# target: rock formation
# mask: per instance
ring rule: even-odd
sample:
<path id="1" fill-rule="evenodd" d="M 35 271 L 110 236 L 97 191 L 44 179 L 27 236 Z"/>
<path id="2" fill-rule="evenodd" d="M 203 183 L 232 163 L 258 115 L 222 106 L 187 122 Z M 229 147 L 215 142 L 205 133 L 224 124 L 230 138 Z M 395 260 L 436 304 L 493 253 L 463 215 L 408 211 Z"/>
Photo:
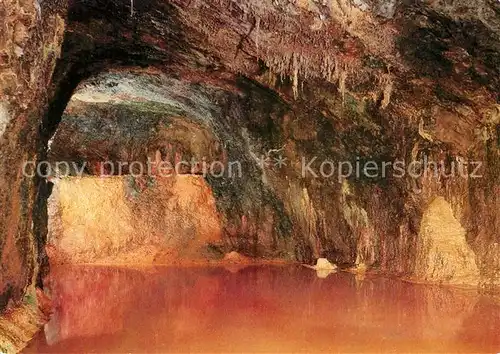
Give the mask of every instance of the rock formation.
<path id="1" fill-rule="evenodd" d="M 460 284 L 470 284 L 477 285 L 479 278 L 479 272 L 476 262 L 474 253 L 466 241 L 466 235 L 465 231 L 453 214 L 451 207 L 441 196 L 434 200 L 424 212 L 421 223 L 418 243 L 417 244 L 417 258 L 415 268 L 415 274 L 418 279 L 434 282 L 442 282 Z"/>
<path id="2" fill-rule="evenodd" d="M 47 244 L 48 200 L 52 186 L 47 179 L 35 176 L 34 161 L 89 162 L 84 174 L 92 179 L 104 161 L 145 161 L 149 158 L 176 159 L 176 155 L 241 162 L 243 177 L 205 178 L 221 224 L 221 252 L 236 251 L 249 257 L 278 258 L 308 263 L 324 257 L 341 266 L 360 266 L 395 275 L 445 283 L 479 284 L 482 289 L 497 289 L 500 278 L 500 4 L 497 0 L 463 1 L 337 0 L 333 1 L 252 0 L 150 0 L 141 2 L 88 0 L 2 0 L 0 8 L 0 311 L 16 308 L 48 272 Z M 376 172 L 365 170 L 370 161 L 387 168 Z M 355 169 L 347 174 L 338 163 L 348 161 Z M 124 201 L 115 205 L 124 214 Z M 409 164 L 426 160 L 437 164 Z"/>

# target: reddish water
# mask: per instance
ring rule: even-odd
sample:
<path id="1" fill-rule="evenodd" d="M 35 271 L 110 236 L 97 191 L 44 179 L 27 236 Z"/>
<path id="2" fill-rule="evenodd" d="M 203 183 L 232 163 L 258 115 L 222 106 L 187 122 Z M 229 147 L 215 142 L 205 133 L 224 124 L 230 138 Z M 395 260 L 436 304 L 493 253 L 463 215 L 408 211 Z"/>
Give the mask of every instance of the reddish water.
<path id="1" fill-rule="evenodd" d="M 205 352 L 401 352 L 500 352 L 500 305 L 489 298 L 476 296 L 452 289 L 411 284 L 392 279 L 378 278 L 357 279 L 354 275 L 342 272 L 331 274 L 325 279 L 318 278 L 313 270 L 292 266 L 259 266 L 230 271 L 223 268 L 155 268 L 144 270 L 86 267 L 54 269 L 49 287 L 56 306 L 51 320 L 27 349 L 27 353 L 58 353 Z"/>

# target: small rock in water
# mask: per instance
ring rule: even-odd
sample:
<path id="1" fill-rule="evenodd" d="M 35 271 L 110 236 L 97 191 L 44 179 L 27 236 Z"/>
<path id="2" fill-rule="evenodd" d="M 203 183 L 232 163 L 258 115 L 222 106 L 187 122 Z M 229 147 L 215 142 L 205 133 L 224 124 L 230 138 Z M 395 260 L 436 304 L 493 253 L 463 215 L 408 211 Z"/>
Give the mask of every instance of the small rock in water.
<path id="1" fill-rule="evenodd" d="M 242 255 L 235 251 L 234 251 L 227 253 L 224 257 L 224 261 L 234 263 L 246 263 L 250 261 L 249 258 L 243 255 Z"/>
<path id="2" fill-rule="evenodd" d="M 333 270 L 337 269 L 337 266 L 331 263 L 325 258 L 318 258 L 315 267 L 315 269 L 320 270 Z"/>

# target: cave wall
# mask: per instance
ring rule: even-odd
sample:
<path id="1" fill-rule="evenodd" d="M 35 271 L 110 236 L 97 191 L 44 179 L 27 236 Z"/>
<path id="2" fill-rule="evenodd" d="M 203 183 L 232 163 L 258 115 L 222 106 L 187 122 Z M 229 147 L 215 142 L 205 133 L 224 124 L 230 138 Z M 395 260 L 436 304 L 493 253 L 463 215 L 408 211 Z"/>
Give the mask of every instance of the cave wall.
<path id="1" fill-rule="evenodd" d="M 370 268 L 423 281 L 471 284 L 491 284 L 497 282 L 498 258 L 495 252 L 498 192 L 496 109 L 485 110 L 486 123 L 482 128 L 486 135 L 478 135 L 464 151 L 458 147 L 435 139 L 442 132 L 437 124 L 421 125 L 382 110 L 373 102 L 360 102 L 348 93 L 344 99 L 339 95 L 332 95 L 321 86 L 305 87 L 300 98 L 288 102 L 267 87 L 243 77 L 211 85 L 173 79 L 162 73 L 127 69 L 97 76 L 84 85 L 85 89 L 76 92 L 75 101 L 83 97 L 105 98 L 115 103 L 91 102 L 70 104 L 55 135 L 49 155 L 52 160 L 93 161 L 105 156 L 115 159 L 132 156 L 143 162 L 157 154 L 170 159 L 177 153 L 189 160 L 193 156 L 199 160 L 211 151 L 216 151 L 210 158 L 241 162 L 243 175 L 239 177 L 206 178 L 214 193 L 223 226 L 222 253 L 235 250 L 253 257 L 277 257 L 311 263 L 316 257 L 327 257 L 338 264 L 362 270 Z M 321 161 L 343 161 L 372 160 L 379 163 L 401 159 L 409 162 L 425 157 L 430 161 L 447 163 L 439 167 L 438 175 L 430 168 L 417 168 L 417 176 L 397 176 L 389 169 L 386 177 L 352 176 L 339 179 L 337 171 L 331 176 L 304 175 L 302 160 L 318 160 L 310 166 L 319 175 Z M 450 174 L 451 162 L 480 161 L 482 178 L 475 178 Z M 431 208 L 441 197 L 453 215 L 445 214 L 452 222 L 435 232 L 426 233 L 427 221 L 441 219 L 439 208 Z M 434 244 L 447 243 L 447 233 L 458 235 L 451 253 L 442 247 L 432 251 L 419 246 L 432 236 Z M 133 100 L 153 96 L 139 91 L 146 86 L 171 105 L 146 103 L 139 109 Z M 431 272 L 427 258 L 443 258 L 446 266 L 429 277 L 423 267 Z M 273 164 L 280 155 L 286 159 L 285 166 L 277 167 Z M 446 133 L 458 141 L 458 133 L 450 129 Z M 130 103 L 117 102 L 126 92 Z M 260 164 L 262 156 L 270 159 L 267 167 Z M 143 107 L 155 107 L 154 114 L 147 114 Z M 478 223 L 477 218 L 489 218 L 490 223 Z M 478 203 L 473 200 L 482 194 L 485 201 Z M 130 131 L 140 132 L 129 142 Z M 463 263 L 455 262 L 464 254 L 468 254 Z M 185 126 L 190 126 L 189 133 L 180 133 Z M 142 120 L 127 119 L 141 114 Z M 206 148 L 194 150 L 198 143 Z M 324 110 L 311 109 L 312 104 Z M 167 127 L 157 124 L 163 120 Z M 468 173 L 475 167 L 471 163 Z M 128 82 L 120 89 L 120 83 Z"/>
<path id="2" fill-rule="evenodd" d="M 137 63 L 144 64 L 144 59 L 162 72 L 182 81 L 245 92 L 249 107 L 265 107 L 260 111 L 246 108 L 223 94 L 207 93 L 225 109 L 215 115 L 221 123 L 220 138 L 235 142 L 231 155 L 238 158 L 244 155 L 249 176 L 245 183 L 210 181 L 223 215 L 227 214 L 240 250 L 256 255 L 269 254 L 269 249 L 286 250 L 281 254 L 305 262 L 324 254 L 339 264 L 354 265 L 359 269 L 371 267 L 403 276 L 414 276 L 423 214 L 437 197 L 445 198 L 466 232 L 467 246 L 474 250 L 481 272 L 487 283 L 498 282 L 498 258 L 495 254 L 498 242 L 498 96 L 500 81 L 498 2 L 483 0 L 472 6 L 464 3 L 383 1 L 327 1 L 321 4 L 311 1 L 223 1 L 201 0 L 193 3 L 152 1 L 133 8 L 120 2 L 81 1 L 72 5 L 69 18 L 72 31 L 65 39 L 69 49 L 64 58 L 65 67 L 78 66 L 82 57 L 92 53 L 94 60 L 110 60 L 131 64 L 119 55 L 125 49 Z M 424 157 L 444 162 L 439 174 L 449 170 L 452 162 L 483 162 L 484 175 L 481 179 L 411 177 L 357 178 L 344 181 L 300 177 L 300 157 L 339 160 L 410 161 Z M 264 171 L 258 167 L 252 154 L 282 148 L 283 155 L 296 163 L 279 171 Z M 267 206 L 280 212 L 268 223 L 276 234 L 261 245 L 258 231 Z M 250 97 L 256 90 L 237 83 L 239 74 L 243 74 L 248 81 L 275 97 L 270 99 Z M 235 117 L 246 132 L 237 131 L 231 117 Z M 146 56 L 138 55 L 139 47 Z"/>
<path id="3" fill-rule="evenodd" d="M 37 256 L 36 243 L 32 230 L 32 208 L 36 191 L 33 180 L 22 176 L 23 162 L 36 158 L 39 124 L 49 97 L 48 88 L 56 61 L 59 56 L 64 29 L 65 8 L 64 3 L 57 4 L 46 2 L 40 5 L 38 1 L 2 1 L 0 7 L 0 206 L 0 312 L 10 304 L 19 302 L 28 286 L 32 284 L 37 267 Z"/>
<path id="4" fill-rule="evenodd" d="M 47 246 L 51 264 L 123 264 L 127 265 L 170 264 L 182 261 L 196 262 L 201 260 L 222 258 L 222 254 L 210 251 L 220 245 L 222 234 L 221 225 L 211 190 L 202 176 L 186 175 L 178 175 L 171 178 L 163 178 L 122 176 L 106 177 L 89 176 L 82 178 L 64 178 L 56 182 L 49 200 L 49 230 Z"/>

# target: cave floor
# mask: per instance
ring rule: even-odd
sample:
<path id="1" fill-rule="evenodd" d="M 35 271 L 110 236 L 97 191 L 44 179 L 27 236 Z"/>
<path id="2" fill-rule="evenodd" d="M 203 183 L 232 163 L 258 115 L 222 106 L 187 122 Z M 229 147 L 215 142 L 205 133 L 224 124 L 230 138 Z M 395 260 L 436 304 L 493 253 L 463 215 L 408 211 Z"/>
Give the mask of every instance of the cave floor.
<path id="1" fill-rule="evenodd" d="M 241 352 L 495 352 L 500 351 L 500 305 L 495 299 L 458 289 L 407 283 L 403 281 L 370 275 L 362 276 L 344 272 L 318 274 L 313 270 L 294 265 L 268 266 L 239 267 L 154 267 L 137 269 L 89 266 L 69 266 L 53 268 L 48 282 L 48 291 L 54 302 L 53 314 L 50 320 L 24 351 L 28 353 L 60 353 Z"/>

